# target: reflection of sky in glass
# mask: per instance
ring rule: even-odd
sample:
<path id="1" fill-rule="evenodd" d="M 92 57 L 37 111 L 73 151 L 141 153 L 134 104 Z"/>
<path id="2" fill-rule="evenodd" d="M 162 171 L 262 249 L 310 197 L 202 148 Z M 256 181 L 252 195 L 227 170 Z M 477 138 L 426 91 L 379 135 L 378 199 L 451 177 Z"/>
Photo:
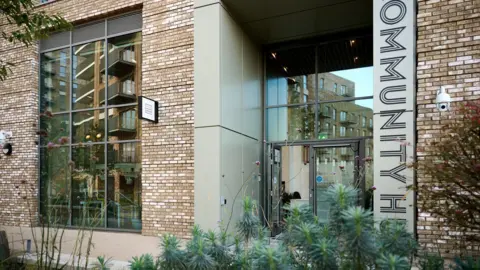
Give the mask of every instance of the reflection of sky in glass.
<path id="1" fill-rule="evenodd" d="M 355 97 L 372 96 L 373 94 L 373 67 L 364 67 L 366 68 L 361 68 L 346 70 L 331 72 L 333 74 L 344 78 L 354 82 L 355 84 Z M 368 107 L 373 109 L 373 100 L 360 100 L 354 102 L 361 106 Z"/>

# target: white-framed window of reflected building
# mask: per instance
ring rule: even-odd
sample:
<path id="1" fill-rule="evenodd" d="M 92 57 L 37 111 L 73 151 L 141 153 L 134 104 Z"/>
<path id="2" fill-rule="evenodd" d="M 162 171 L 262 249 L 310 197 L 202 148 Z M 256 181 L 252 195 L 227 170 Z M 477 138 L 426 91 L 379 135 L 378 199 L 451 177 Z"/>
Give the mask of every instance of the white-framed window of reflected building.
<path id="1" fill-rule="evenodd" d="M 347 117 L 347 113 L 348 112 L 342 111 L 340 113 L 340 121 L 346 121 Z"/>
<path id="2" fill-rule="evenodd" d="M 40 68 L 39 105 L 41 115 L 51 115 L 51 117 L 40 117 L 39 128 L 47 134 L 39 139 L 40 166 L 40 213 L 49 218 L 55 217 L 58 224 L 74 227 L 81 226 L 107 229 L 140 231 L 142 227 L 141 146 L 141 126 L 137 116 L 137 97 L 141 96 L 142 28 L 142 15 L 138 13 L 131 13 L 117 17 L 104 19 L 84 26 L 78 26 L 69 32 L 55 33 L 48 39 L 40 41 Z"/>

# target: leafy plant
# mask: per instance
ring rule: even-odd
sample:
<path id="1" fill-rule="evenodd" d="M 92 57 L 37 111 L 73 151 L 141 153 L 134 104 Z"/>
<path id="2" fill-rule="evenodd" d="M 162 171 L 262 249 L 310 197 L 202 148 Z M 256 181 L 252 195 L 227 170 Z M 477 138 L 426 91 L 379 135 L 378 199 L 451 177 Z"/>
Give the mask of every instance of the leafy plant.
<path id="1" fill-rule="evenodd" d="M 339 269 L 376 269 L 401 270 L 411 268 L 411 259 L 416 249 L 416 244 L 411 234 L 406 231 L 405 224 L 398 221 L 384 221 L 377 230 L 372 212 L 356 206 L 359 192 L 356 188 L 333 184 L 327 191 L 330 204 L 330 219 L 325 223 L 320 223 L 309 206 L 285 206 L 286 214 L 282 236 L 277 241 L 271 242 L 268 236 L 268 231 L 262 226 L 256 211 L 256 202 L 247 196 L 243 200 L 243 210 L 240 218 L 236 225 L 237 231 L 236 235 L 228 235 L 225 230 L 204 232 L 198 226 L 194 226 L 191 239 L 186 245 L 186 249 L 181 248 L 179 242 L 174 236 L 166 235 L 162 240 L 163 253 L 159 256 L 159 265 L 164 269 L 304 269 L 334 270 Z"/>
<path id="2" fill-rule="evenodd" d="M 440 254 L 435 253 L 431 253 L 425 252 L 419 256 L 419 268 L 422 270 L 442 270 L 444 269 L 445 261 L 440 255 Z"/>
<path id="3" fill-rule="evenodd" d="M 174 270 L 181 269 L 186 269 L 185 262 L 185 252 L 180 249 L 180 242 L 175 236 L 167 234 L 168 235 L 164 235 L 161 243 L 161 247 L 163 251 L 159 258 L 159 264 L 162 269 L 170 269 Z"/>
<path id="4" fill-rule="evenodd" d="M 133 257 L 131 261 L 129 261 L 129 266 L 131 270 L 154 270 L 158 269 L 158 262 L 156 262 L 151 254 L 144 254 L 139 257 Z"/>
<path id="5" fill-rule="evenodd" d="M 377 261 L 378 269 L 385 270 L 407 270 L 411 268 L 411 267 L 408 261 L 405 257 L 401 257 L 397 255 L 387 254 L 389 255 L 382 254 L 380 258 Z"/>
<path id="6" fill-rule="evenodd" d="M 2 29 L 0 31 L 2 39 L 13 45 L 19 43 L 29 46 L 35 41 L 39 39 L 46 38 L 50 32 L 60 30 L 69 29 L 72 25 L 59 15 L 49 15 L 42 11 L 34 10 L 35 5 L 37 2 L 33 0 L 10 0 L 8 1 L 0 1 L 0 13 L 5 19 L 6 25 L 2 25 Z M 11 68 L 15 64 L 7 60 L 0 59 L 0 81 L 4 81 L 11 72 Z"/>
<path id="7" fill-rule="evenodd" d="M 480 195 L 480 147 L 480 99 L 460 106 L 459 111 L 453 119 L 448 120 L 449 124 L 443 127 L 441 133 L 429 142 L 425 150 L 427 155 L 424 160 L 420 160 L 412 165 L 420 175 L 424 175 L 423 181 L 418 184 L 417 189 L 419 197 L 419 205 L 423 212 L 430 213 L 435 217 L 441 218 L 444 224 L 455 228 L 460 232 L 467 232 L 464 236 L 465 241 L 478 245 L 480 241 Z"/>
<path id="8" fill-rule="evenodd" d="M 457 258 L 454 259 L 455 265 L 453 268 L 455 270 L 480 270 L 480 258 L 474 259 L 473 257 L 469 256 L 462 260 L 462 259 L 457 257 Z"/>
<path id="9" fill-rule="evenodd" d="M 97 262 L 95 262 L 93 266 L 98 270 L 110 270 L 109 265 L 111 261 L 111 258 L 105 259 L 105 257 L 103 256 L 98 256 L 97 258 Z"/>

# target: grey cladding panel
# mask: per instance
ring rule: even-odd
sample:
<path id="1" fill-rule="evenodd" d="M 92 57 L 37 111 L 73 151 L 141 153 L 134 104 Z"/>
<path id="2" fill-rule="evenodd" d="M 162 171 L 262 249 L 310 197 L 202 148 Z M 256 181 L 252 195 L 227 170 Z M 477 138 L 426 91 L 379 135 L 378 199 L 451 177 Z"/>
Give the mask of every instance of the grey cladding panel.
<path id="1" fill-rule="evenodd" d="M 70 32 L 59 32 L 50 35 L 49 38 L 40 41 L 40 50 L 43 51 L 55 48 L 69 45 L 70 41 Z"/>
<path id="2" fill-rule="evenodd" d="M 91 24 L 74 29 L 72 39 L 73 43 L 76 43 L 93 39 L 101 38 L 105 36 L 105 21 L 100 21 L 100 22 L 93 24 Z"/>
<path id="3" fill-rule="evenodd" d="M 111 35 L 129 31 L 137 30 L 141 30 L 142 28 L 142 14 L 140 13 L 137 13 L 125 16 L 124 16 L 114 19 L 108 21 L 107 32 L 108 30 L 108 35 Z"/>

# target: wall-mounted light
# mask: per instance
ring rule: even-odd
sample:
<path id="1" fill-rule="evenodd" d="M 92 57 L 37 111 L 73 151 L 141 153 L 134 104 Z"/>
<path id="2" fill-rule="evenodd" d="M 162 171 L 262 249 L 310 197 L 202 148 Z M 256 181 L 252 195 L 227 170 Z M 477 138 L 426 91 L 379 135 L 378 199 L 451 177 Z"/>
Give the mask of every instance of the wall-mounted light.
<path id="1" fill-rule="evenodd" d="M 3 145 L 3 149 L 2 150 L 3 154 L 8 156 L 12 154 L 13 149 L 12 145 L 13 144 L 7 143 Z"/>
<path id="2" fill-rule="evenodd" d="M 88 140 L 92 137 L 90 135 L 86 135 L 85 138 L 87 140 Z"/>
<path id="3" fill-rule="evenodd" d="M 100 139 L 102 136 L 101 132 L 100 134 L 99 132 L 96 136 L 96 138 Z"/>
<path id="4" fill-rule="evenodd" d="M 13 136 L 13 133 L 10 131 L 5 131 L 1 130 L 0 133 L 0 143 L 2 150 L 3 154 L 7 155 L 11 155 L 13 150 L 12 144 L 8 142 Z"/>

